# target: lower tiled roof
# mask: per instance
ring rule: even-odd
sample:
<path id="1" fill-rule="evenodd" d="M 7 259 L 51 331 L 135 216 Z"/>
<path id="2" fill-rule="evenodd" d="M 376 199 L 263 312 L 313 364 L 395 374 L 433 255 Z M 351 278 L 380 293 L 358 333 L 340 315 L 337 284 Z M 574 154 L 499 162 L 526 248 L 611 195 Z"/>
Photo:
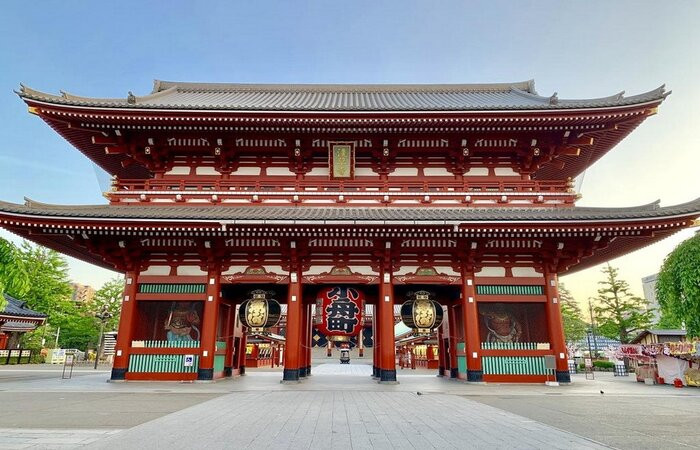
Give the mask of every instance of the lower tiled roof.
<path id="1" fill-rule="evenodd" d="M 301 206 L 279 207 L 251 206 L 242 207 L 221 205 L 201 206 L 179 205 L 90 205 L 68 206 L 44 204 L 29 200 L 23 205 L 0 201 L 0 212 L 14 215 L 93 219 L 138 220 L 223 221 L 294 221 L 331 222 L 336 221 L 389 222 L 398 221 L 427 223 L 432 222 L 492 222 L 509 221 L 513 222 L 615 220 L 647 219 L 700 214 L 700 197 L 692 201 L 677 205 L 660 207 L 658 202 L 634 207 L 618 208 L 582 207 L 539 207 L 535 208 L 521 207 L 502 208 L 498 207 L 398 207 L 313 207 Z"/>
<path id="2" fill-rule="evenodd" d="M 7 304 L 5 308 L 0 311 L 0 315 L 7 316 L 23 317 L 40 318 L 45 318 L 47 315 L 33 310 L 27 307 L 27 302 L 17 299 L 7 294 L 3 294 L 4 298 L 7 300 Z"/>

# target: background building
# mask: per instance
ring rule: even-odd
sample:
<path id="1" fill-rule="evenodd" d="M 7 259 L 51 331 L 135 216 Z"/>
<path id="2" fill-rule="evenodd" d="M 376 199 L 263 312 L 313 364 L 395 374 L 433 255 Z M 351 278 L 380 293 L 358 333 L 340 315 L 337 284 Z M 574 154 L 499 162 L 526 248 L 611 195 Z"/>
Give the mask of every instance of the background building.
<path id="1" fill-rule="evenodd" d="M 73 282 L 71 284 L 73 291 L 71 295 L 71 300 L 75 303 L 82 304 L 91 302 L 94 298 L 96 292 L 95 289 L 88 285 L 83 285 L 79 283 Z"/>

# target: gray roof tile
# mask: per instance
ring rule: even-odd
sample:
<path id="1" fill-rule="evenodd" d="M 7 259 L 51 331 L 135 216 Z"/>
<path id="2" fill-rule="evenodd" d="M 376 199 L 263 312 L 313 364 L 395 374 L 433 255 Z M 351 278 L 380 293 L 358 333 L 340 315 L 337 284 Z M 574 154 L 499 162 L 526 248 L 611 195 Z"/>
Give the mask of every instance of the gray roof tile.
<path id="1" fill-rule="evenodd" d="M 607 97 L 594 99 L 560 99 L 538 95 L 534 88 L 534 81 L 492 84 L 352 85 L 197 83 L 156 81 L 150 95 L 119 98 L 87 98 L 63 92 L 59 95 L 49 94 L 22 86 L 19 95 L 27 99 L 67 105 L 119 108 L 154 109 L 194 109 L 270 111 L 450 111 L 547 110 L 614 107 L 644 103 L 664 99 L 667 94 L 663 86 L 640 95 L 625 97 L 622 93 Z"/>
<path id="2" fill-rule="evenodd" d="M 4 310 L 0 310 L 0 315 L 13 316 L 18 317 L 22 317 L 43 318 L 47 315 L 28 308 L 26 302 L 15 298 L 7 294 L 3 294 L 4 298 L 7 300 L 7 304 Z"/>
<path id="3" fill-rule="evenodd" d="M 623 220 L 700 215 L 700 198 L 686 203 L 672 206 L 660 207 L 658 202 L 640 206 L 623 208 L 576 207 L 564 208 L 539 207 L 535 208 L 522 207 L 504 208 L 462 207 L 445 208 L 439 207 L 344 207 L 278 207 L 250 206 L 244 207 L 220 205 L 215 206 L 165 205 L 86 205 L 70 206 L 45 204 L 29 200 L 23 205 L 0 201 L 0 212 L 33 216 L 42 216 L 72 218 L 130 220 L 138 219 L 208 221 L 252 220 L 257 221 L 274 220 L 322 222 L 327 221 L 349 221 L 388 222 L 392 221 L 425 222 L 435 221 L 458 222 L 517 222 L 552 221 Z"/>

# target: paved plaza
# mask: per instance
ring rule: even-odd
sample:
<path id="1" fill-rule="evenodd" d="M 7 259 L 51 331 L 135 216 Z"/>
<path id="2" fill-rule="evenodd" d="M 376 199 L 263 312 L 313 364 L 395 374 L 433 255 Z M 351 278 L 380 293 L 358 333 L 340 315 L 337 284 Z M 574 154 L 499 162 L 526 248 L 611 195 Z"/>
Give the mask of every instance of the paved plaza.
<path id="1" fill-rule="evenodd" d="M 472 384 L 435 377 L 431 370 L 398 370 L 399 385 L 380 385 L 370 379 L 371 367 L 365 364 L 340 365 L 334 362 L 314 365 L 311 378 L 297 384 L 280 384 L 281 372 L 251 369 L 245 377 L 211 383 L 186 383 L 148 382 L 108 383 L 108 370 L 79 369 L 71 380 L 61 380 L 59 368 L 22 366 L 0 368 L 0 449 L 54 448 L 294 448 L 569 448 L 700 448 L 700 390 L 636 384 L 633 378 L 599 374 L 594 382 L 577 375 L 570 386 L 550 387 L 540 385 Z"/>

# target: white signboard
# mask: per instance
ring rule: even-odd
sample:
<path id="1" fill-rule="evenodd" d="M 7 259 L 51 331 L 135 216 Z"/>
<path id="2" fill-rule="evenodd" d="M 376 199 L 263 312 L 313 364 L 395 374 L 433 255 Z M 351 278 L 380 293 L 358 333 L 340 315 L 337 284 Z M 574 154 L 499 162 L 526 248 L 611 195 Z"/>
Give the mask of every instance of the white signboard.
<path id="1" fill-rule="evenodd" d="M 192 367 L 194 364 L 194 355 L 184 355 L 184 366 L 187 367 Z"/>
<path id="2" fill-rule="evenodd" d="M 51 364 L 62 364 L 65 362 L 66 350 L 64 349 L 54 349 L 51 355 Z"/>

